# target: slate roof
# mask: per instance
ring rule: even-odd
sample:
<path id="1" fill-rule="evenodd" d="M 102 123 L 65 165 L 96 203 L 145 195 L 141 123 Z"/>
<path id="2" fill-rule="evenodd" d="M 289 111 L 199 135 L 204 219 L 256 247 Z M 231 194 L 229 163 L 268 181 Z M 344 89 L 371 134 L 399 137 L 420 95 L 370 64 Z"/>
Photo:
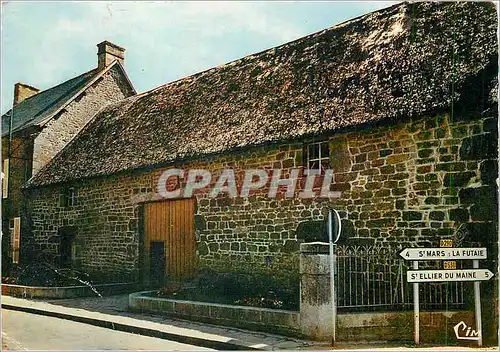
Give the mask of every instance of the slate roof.
<path id="1" fill-rule="evenodd" d="M 492 101 L 490 95 L 496 88 L 497 60 L 497 16 L 494 4 L 483 2 L 418 2 L 412 4 L 402 3 L 354 19 L 291 42 L 167 84 L 144 94 L 126 99 L 102 110 L 60 154 L 31 180 L 31 185 L 44 185 L 109 174 L 206 154 L 223 152 L 238 148 L 315 135 L 348 127 L 385 120 L 396 121 L 441 111 L 449 111 L 453 98 L 455 109 L 468 104 L 479 111 Z"/>
<path id="2" fill-rule="evenodd" d="M 94 69 L 46 90 L 40 92 L 24 100 L 2 115 L 2 137 L 9 135 L 10 121 L 10 116 L 13 109 L 12 133 L 18 132 L 28 127 L 35 125 L 42 124 L 48 120 L 63 107 L 73 99 L 76 98 L 77 93 L 87 88 L 98 78 L 115 66 L 119 67 L 130 87 L 135 94 L 135 89 L 129 79 L 123 67 L 116 61 L 111 64 L 102 70 Z"/>
<path id="3" fill-rule="evenodd" d="M 11 112 L 13 109 L 12 134 L 24 128 L 27 124 L 32 125 L 44 120 L 55 112 L 80 90 L 86 86 L 91 80 L 97 76 L 98 70 L 92 70 L 62 83 L 49 89 L 40 92 L 24 100 L 2 116 L 2 137 L 9 134 L 10 120 Z"/>

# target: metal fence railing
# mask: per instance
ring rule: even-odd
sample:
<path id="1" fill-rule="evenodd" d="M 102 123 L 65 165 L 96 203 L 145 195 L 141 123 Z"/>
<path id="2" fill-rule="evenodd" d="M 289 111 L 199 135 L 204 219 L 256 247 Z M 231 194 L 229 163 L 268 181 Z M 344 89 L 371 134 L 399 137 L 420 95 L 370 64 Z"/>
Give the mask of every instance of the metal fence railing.
<path id="1" fill-rule="evenodd" d="M 339 309 L 348 308 L 352 310 L 403 310 L 412 308 L 413 296 L 412 286 L 406 282 L 406 273 L 411 263 L 404 260 L 399 256 L 400 249 L 392 249 L 383 247 L 367 246 L 351 246 L 337 245 L 336 249 L 337 259 L 336 282 L 337 286 L 337 305 Z M 466 301 L 466 287 L 463 281 L 462 282 L 425 283 L 420 285 L 420 303 L 422 309 L 457 309 L 464 308 Z M 420 268 L 424 269 L 439 268 L 440 262 L 432 262 L 428 263 L 421 263 Z M 457 261 L 457 268 L 461 268 L 461 263 Z"/>

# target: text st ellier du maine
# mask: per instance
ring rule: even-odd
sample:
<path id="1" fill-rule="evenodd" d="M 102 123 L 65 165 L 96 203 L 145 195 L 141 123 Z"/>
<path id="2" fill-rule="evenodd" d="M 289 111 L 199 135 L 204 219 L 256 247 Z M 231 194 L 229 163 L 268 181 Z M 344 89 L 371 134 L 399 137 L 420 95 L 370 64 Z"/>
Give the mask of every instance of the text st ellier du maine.
<path id="1" fill-rule="evenodd" d="M 438 271 L 440 270 L 432 271 L 433 270 L 425 271 L 410 271 L 407 273 L 411 281 L 456 281 L 465 280 L 470 281 L 483 280 L 487 280 L 493 275 L 488 269 L 480 271 L 471 269 L 466 270 L 446 270 Z"/>
<path id="2" fill-rule="evenodd" d="M 305 181 L 303 187 L 298 187 L 300 172 L 303 169 L 295 168 L 291 168 L 288 175 L 284 175 L 281 169 L 263 170 L 265 169 L 250 169 L 244 170 L 243 180 L 241 187 L 237 187 L 234 169 L 224 169 L 216 179 L 214 186 L 208 192 L 208 197 L 213 198 L 225 193 L 232 198 L 239 197 L 248 197 L 251 191 L 256 191 L 265 187 L 269 182 L 269 188 L 267 194 L 268 198 L 275 198 L 280 187 L 286 189 L 285 197 L 289 198 L 295 196 L 302 198 L 312 198 L 316 197 L 325 198 L 337 198 L 341 196 L 341 192 L 335 191 L 330 191 L 330 186 L 333 181 L 333 169 L 317 170 L 304 169 Z M 195 190 L 200 190 L 210 185 L 212 180 L 212 175 L 209 171 L 201 169 L 192 169 L 187 172 L 181 169 L 174 168 L 164 171 L 158 180 L 157 189 L 158 193 L 161 197 L 170 199 L 183 197 L 188 198 L 192 196 Z M 173 190 L 168 190 L 169 180 L 174 177 L 176 180 L 185 179 L 186 181 L 184 186 Z M 319 194 L 314 189 L 317 178 L 322 181 Z"/>

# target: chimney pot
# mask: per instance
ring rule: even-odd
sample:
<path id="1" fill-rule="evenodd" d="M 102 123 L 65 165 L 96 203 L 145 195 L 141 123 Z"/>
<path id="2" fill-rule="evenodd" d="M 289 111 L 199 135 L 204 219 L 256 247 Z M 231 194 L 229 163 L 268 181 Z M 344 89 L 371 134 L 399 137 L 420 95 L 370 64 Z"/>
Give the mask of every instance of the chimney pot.
<path id="1" fill-rule="evenodd" d="M 98 44 L 97 43 L 98 51 L 97 55 L 98 57 L 98 69 L 101 70 L 109 66 L 113 61 L 117 60 L 122 65 L 124 65 L 124 55 L 125 49 L 119 46 L 108 41 L 104 41 Z"/>
<path id="2" fill-rule="evenodd" d="M 40 90 L 34 87 L 33 87 L 19 82 L 15 84 L 14 91 L 14 103 L 13 101 L 14 106 L 18 104 L 24 100 L 38 93 Z"/>

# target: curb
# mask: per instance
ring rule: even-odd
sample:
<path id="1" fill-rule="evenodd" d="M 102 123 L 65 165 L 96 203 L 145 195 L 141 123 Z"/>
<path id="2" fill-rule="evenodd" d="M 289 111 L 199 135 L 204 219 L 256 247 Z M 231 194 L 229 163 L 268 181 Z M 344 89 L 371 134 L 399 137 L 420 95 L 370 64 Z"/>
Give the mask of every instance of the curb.
<path id="1" fill-rule="evenodd" d="M 168 340 L 188 344 L 220 350 L 249 350 L 262 351 L 265 349 L 256 348 L 239 344 L 205 339 L 177 334 L 131 325 L 104 320 L 63 313 L 52 311 L 48 311 L 35 308 L 18 306 L 9 304 L 2 304 L 1 307 L 5 309 L 59 318 L 87 324 L 119 331 Z"/>
<path id="2" fill-rule="evenodd" d="M 68 286 L 50 287 L 30 286 L 11 284 L 7 284 L 1 283 L 2 295 L 18 298 L 39 299 L 62 299 L 86 297 L 94 297 L 97 295 L 90 286 Z M 141 286 L 138 282 L 119 282 L 121 283 L 101 284 L 97 284 L 92 287 L 98 289 L 101 295 L 106 296 L 134 292 Z"/>

